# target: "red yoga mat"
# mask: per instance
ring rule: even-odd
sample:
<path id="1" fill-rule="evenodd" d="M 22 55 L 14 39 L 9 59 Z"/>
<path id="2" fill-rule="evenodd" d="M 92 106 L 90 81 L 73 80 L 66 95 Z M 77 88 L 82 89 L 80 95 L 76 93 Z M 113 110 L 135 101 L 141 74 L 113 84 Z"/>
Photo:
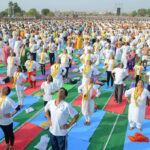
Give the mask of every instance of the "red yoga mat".
<path id="1" fill-rule="evenodd" d="M 42 131 L 42 128 L 36 125 L 28 123 L 27 123 L 23 125 L 20 129 L 15 132 L 15 137 L 14 150 L 24 150 L 27 145 Z M 6 146 L 5 141 L 1 144 L 0 145 L 0 150 L 3 150 L 5 147 Z"/>
<path id="2" fill-rule="evenodd" d="M 2 88 L 7 86 L 11 88 L 13 87 L 13 84 L 10 82 L 7 83 L 2 85 L 0 85 L 0 89 L 2 89 Z"/>
<path id="3" fill-rule="evenodd" d="M 74 101 L 73 105 L 77 106 L 81 106 L 82 104 L 82 96 L 81 95 Z M 95 98 L 97 93 L 94 91 L 93 94 L 95 100 Z"/>
<path id="4" fill-rule="evenodd" d="M 45 66 L 46 71 L 47 70 L 51 68 L 51 65 L 49 64 Z"/>
<path id="5" fill-rule="evenodd" d="M 24 94 L 29 95 L 33 94 L 35 92 L 41 88 L 41 84 L 43 83 L 43 80 L 36 83 L 36 88 L 35 89 L 33 88 L 27 88 L 24 92 Z"/>
<path id="6" fill-rule="evenodd" d="M 0 77 L 6 77 L 8 76 L 4 74 L 0 74 Z"/>
<path id="7" fill-rule="evenodd" d="M 150 119 L 150 106 L 146 106 L 146 111 L 145 118 Z"/>
<path id="8" fill-rule="evenodd" d="M 114 102 L 114 95 L 113 95 L 110 100 L 106 107 L 105 106 L 105 111 L 108 111 L 120 114 L 123 114 L 124 111 L 127 103 L 127 101 L 124 95 L 123 95 L 121 104 L 117 103 Z"/>

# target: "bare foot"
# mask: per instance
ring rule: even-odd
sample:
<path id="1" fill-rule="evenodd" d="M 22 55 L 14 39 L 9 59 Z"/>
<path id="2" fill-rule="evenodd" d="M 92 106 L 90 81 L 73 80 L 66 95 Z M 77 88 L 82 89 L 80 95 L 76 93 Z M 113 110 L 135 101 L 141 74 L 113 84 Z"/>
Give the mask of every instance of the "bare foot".
<path id="1" fill-rule="evenodd" d="M 88 127 L 90 124 L 90 122 L 87 122 Z"/>
<path id="2" fill-rule="evenodd" d="M 142 129 L 140 128 L 136 128 L 140 131 L 142 131 Z"/>
<path id="3" fill-rule="evenodd" d="M 14 150 L 12 145 L 11 147 L 10 145 L 9 150 Z"/>
<path id="4" fill-rule="evenodd" d="M 135 127 L 130 127 L 129 130 L 133 130 L 134 128 Z"/>
<path id="5" fill-rule="evenodd" d="M 113 89 L 113 87 L 110 88 Z"/>
<path id="6" fill-rule="evenodd" d="M 108 87 L 107 85 L 106 89 L 110 88 Z"/>
<path id="7" fill-rule="evenodd" d="M 9 150 L 9 144 L 6 144 L 6 146 L 4 150 Z"/>
<path id="8" fill-rule="evenodd" d="M 84 125 L 87 125 L 87 122 L 84 122 Z"/>

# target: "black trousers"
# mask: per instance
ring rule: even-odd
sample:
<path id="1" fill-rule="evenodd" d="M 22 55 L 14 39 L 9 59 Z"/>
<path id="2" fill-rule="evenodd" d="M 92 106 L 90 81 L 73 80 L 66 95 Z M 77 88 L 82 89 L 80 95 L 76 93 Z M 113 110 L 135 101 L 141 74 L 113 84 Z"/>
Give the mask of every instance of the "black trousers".
<path id="1" fill-rule="evenodd" d="M 68 78 L 68 75 L 69 67 L 66 67 L 66 74 L 62 77 L 64 78 Z"/>
<path id="2" fill-rule="evenodd" d="M 106 71 L 107 73 L 107 86 L 109 86 L 109 83 L 111 77 L 111 88 L 113 85 L 114 80 L 112 76 L 111 71 Z"/>
<path id="3" fill-rule="evenodd" d="M 135 87 L 136 87 L 138 82 L 141 78 L 139 75 L 136 75 L 136 80 Z"/>
<path id="4" fill-rule="evenodd" d="M 45 64 L 39 64 L 41 65 L 41 69 L 42 75 L 45 75 Z"/>
<path id="5" fill-rule="evenodd" d="M 53 53 L 49 53 L 50 64 L 53 65 L 55 61 L 55 54 Z"/>
<path id="6" fill-rule="evenodd" d="M 31 53 L 31 56 L 33 56 L 33 60 L 36 61 L 36 53 Z"/>
<path id="7" fill-rule="evenodd" d="M 116 84 L 115 83 L 114 89 L 115 97 L 115 101 L 118 102 L 122 102 L 123 88 L 123 84 L 118 85 Z"/>
<path id="8" fill-rule="evenodd" d="M 10 140 L 10 145 L 13 146 L 14 144 L 14 138 L 13 127 L 13 123 L 9 124 L 11 125 L 5 125 L 7 126 L 1 125 L 0 126 L 2 129 L 4 133 L 6 145 L 7 143 L 8 145 Z"/>

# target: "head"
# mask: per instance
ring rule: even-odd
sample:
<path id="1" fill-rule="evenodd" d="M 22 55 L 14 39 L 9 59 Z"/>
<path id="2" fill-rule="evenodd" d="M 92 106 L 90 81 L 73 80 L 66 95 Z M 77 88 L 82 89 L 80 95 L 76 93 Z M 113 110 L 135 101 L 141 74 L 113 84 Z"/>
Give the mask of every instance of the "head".
<path id="1" fill-rule="evenodd" d="M 138 65 L 141 66 L 142 65 L 142 61 L 138 61 Z"/>
<path id="2" fill-rule="evenodd" d="M 64 49 L 63 53 L 64 51 L 64 54 L 67 54 L 67 49 Z"/>
<path id="3" fill-rule="evenodd" d="M 125 67 L 124 66 L 122 62 L 119 66 L 121 68 Z"/>
<path id="4" fill-rule="evenodd" d="M 139 80 L 137 84 L 137 87 L 140 88 L 144 88 L 144 81 L 143 80 Z"/>
<path id="5" fill-rule="evenodd" d="M 88 83 L 91 84 L 93 84 L 93 78 L 92 77 L 88 79 Z"/>
<path id="6" fill-rule="evenodd" d="M 31 62 L 33 59 L 33 55 L 31 55 L 30 58 Z"/>
<path id="7" fill-rule="evenodd" d="M 1 91 L 1 94 L 4 96 L 6 96 L 10 94 L 11 90 L 8 86 L 4 87 L 3 87 Z"/>
<path id="8" fill-rule="evenodd" d="M 87 60 L 86 64 L 89 65 L 91 65 L 92 64 L 90 60 Z"/>
<path id="9" fill-rule="evenodd" d="M 22 72 L 22 70 L 21 66 L 17 66 L 16 71 L 18 72 Z"/>
<path id="10" fill-rule="evenodd" d="M 57 64 L 61 64 L 61 60 L 58 56 L 58 58 L 56 62 Z"/>
<path id="11" fill-rule="evenodd" d="M 53 82 L 53 77 L 50 75 L 48 75 L 46 79 L 48 83 L 49 82 Z"/>
<path id="12" fill-rule="evenodd" d="M 66 98 L 68 94 L 68 91 L 64 88 L 60 88 L 57 95 L 60 100 L 62 100 Z"/>

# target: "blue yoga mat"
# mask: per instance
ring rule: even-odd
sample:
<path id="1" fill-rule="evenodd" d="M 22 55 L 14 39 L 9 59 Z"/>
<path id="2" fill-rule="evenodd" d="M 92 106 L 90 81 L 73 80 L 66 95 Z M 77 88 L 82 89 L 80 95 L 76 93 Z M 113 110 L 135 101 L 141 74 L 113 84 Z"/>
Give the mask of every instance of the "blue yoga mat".
<path id="1" fill-rule="evenodd" d="M 6 70 L 0 70 L 0 74 L 2 74 L 6 73 Z"/>
<path id="2" fill-rule="evenodd" d="M 107 75 L 105 71 L 103 74 L 102 73 L 100 77 L 103 78 L 107 78 Z"/>
<path id="3" fill-rule="evenodd" d="M 126 131 L 126 136 L 124 145 L 124 149 L 122 150 L 150 150 L 150 142 L 131 142 L 128 138 L 128 136 L 134 136 L 135 133 L 140 131 L 136 129 L 136 128 L 131 131 L 128 129 L 130 128 L 128 124 L 127 133 Z M 149 138 L 150 141 L 150 120 L 146 120 L 146 118 L 142 127 L 143 131 L 141 132 L 140 133 L 145 136 Z"/>
<path id="4" fill-rule="evenodd" d="M 28 108 L 35 103 L 40 99 L 40 97 L 28 96 L 27 95 L 24 99 L 24 106 L 16 115 L 15 113 L 15 117 L 25 110 L 26 109 Z M 13 110 L 12 111 L 13 113 Z"/>
<path id="5" fill-rule="evenodd" d="M 67 150 L 87 150 L 90 144 L 90 142 L 84 141 L 77 138 L 71 137 L 73 136 L 68 136 L 67 139 Z"/>
<path id="6" fill-rule="evenodd" d="M 80 120 L 77 123 L 71 130 L 68 135 L 79 139 L 82 140 L 89 141 L 96 129 L 103 118 L 105 114 L 105 111 L 97 110 L 99 111 L 97 111 L 93 114 L 91 118 L 91 122 L 90 126 L 86 126 L 84 125 L 85 119 L 83 115 Z"/>
<path id="7" fill-rule="evenodd" d="M 110 85 L 112 84 L 110 82 L 109 84 L 109 88 L 105 88 L 107 87 L 107 83 L 105 83 L 101 88 L 101 90 L 107 91 L 114 92 L 114 85 L 112 90 Z"/>
<path id="8" fill-rule="evenodd" d="M 9 97 L 10 97 L 16 94 L 16 92 L 12 91 L 11 92 L 9 95 Z"/>
<path id="9" fill-rule="evenodd" d="M 1 128 L 0 129 L 0 139 L 4 138 L 4 134 Z M 13 122 L 13 129 L 17 126 L 20 124 L 17 122 Z"/>
<path id="10" fill-rule="evenodd" d="M 150 71 L 150 66 L 147 66 L 146 69 L 146 73 Z"/>
<path id="11" fill-rule="evenodd" d="M 97 67 L 100 69 L 104 69 L 104 64 L 101 64 Z"/>
<path id="12" fill-rule="evenodd" d="M 30 123 L 37 125 L 41 125 L 44 121 L 48 121 L 47 120 L 45 117 L 45 113 L 43 111 L 42 113 L 32 120 Z"/>

